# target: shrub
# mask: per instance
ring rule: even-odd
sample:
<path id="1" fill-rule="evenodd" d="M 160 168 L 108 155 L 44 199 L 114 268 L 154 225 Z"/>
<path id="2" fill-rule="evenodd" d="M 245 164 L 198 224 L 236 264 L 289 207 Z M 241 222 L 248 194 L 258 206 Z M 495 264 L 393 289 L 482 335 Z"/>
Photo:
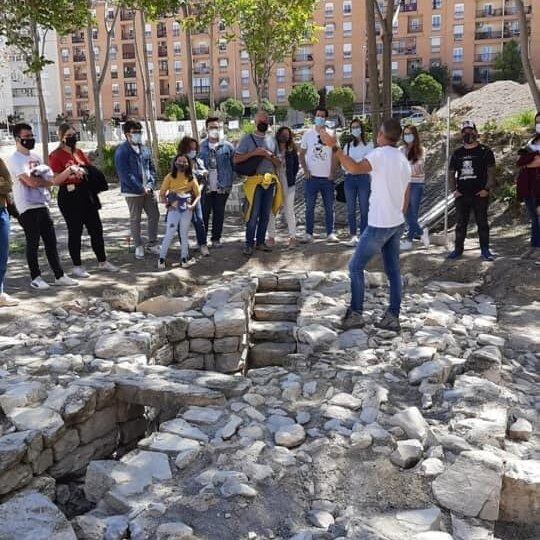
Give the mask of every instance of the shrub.
<path id="1" fill-rule="evenodd" d="M 500 126 L 504 129 L 513 130 L 517 130 L 523 128 L 529 129 L 534 126 L 536 113 L 532 110 L 525 110 L 504 120 Z"/>

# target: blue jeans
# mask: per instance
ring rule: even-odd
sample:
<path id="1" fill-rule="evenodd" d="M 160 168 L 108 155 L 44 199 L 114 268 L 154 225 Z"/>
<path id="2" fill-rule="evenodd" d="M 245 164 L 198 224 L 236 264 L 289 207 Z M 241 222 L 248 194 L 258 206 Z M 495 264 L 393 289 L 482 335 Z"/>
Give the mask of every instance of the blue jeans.
<path id="1" fill-rule="evenodd" d="M 196 206 L 193 212 L 192 221 L 196 233 L 197 243 L 200 247 L 207 244 L 207 238 L 206 231 L 204 223 L 202 210 L 201 201 L 199 201 Z"/>
<path id="2" fill-rule="evenodd" d="M 367 222 L 369 206 L 370 188 L 371 183 L 370 176 L 366 174 L 356 175 L 346 174 L 344 181 L 344 188 L 346 200 L 349 231 L 351 235 L 358 235 L 357 222 L 357 207 L 360 211 L 360 227 L 359 231 L 361 235 L 367 226 Z"/>
<path id="3" fill-rule="evenodd" d="M 7 268 L 7 263 L 9 251 L 10 218 L 6 207 L 0 207 L 0 294 L 4 292 L 3 286 L 4 284 L 4 280 Z"/>
<path id="4" fill-rule="evenodd" d="M 409 184 L 410 188 L 410 194 L 409 205 L 406 212 L 406 218 L 408 229 L 407 238 L 411 241 L 415 238 L 422 236 L 423 231 L 418 222 L 419 211 L 424 189 L 424 183 L 420 182 L 412 182 Z"/>
<path id="5" fill-rule="evenodd" d="M 333 233 L 334 225 L 334 183 L 326 178 L 312 176 L 310 179 L 305 181 L 306 226 L 306 234 L 313 235 L 315 214 L 315 208 L 319 191 L 322 197 L 325 213 L 325 220 L 326 234 L 329 235 Z"/>
<path id="6" fill-rule="evenodd" d="M 404 225 L 388 228 L 377 228 L 368 225 L 361 237 L 349 265 L 349 272 L 351 284 L 351 310 L 359 313 L 363 312 L 364 294 L 364 270 L 368 263 L 378 252 L 382 252 L 384 269 L 389 281 L 390 289 L 390 305 L 388 311 L 394 315 L 398 316 L 400 312 L 402 286 L 401 281 L 399 255 L 400 257 L 400 238 L 404 230 Z"/>
<path id="7" fill-rule="evenodd" d="M 537 207 L 539 203 L 534 197 L 525 198 L 525 202 L 531 222 L 531 246 L 536 248 L 540 247 L 540 217 L 537 213 L 536 207 Z"/>
<path id="8" fill-rule="evenodd" d="M 259 185 L 255 189 L 254 197 L 251 209 L 251 214 L 246 226 L 246 236 L 245 241 L 247 246 L 252 248 L 256 245 L 260 245 L 264 244 L 275 191 L 275 185 L 271 185 L 266 189 Z"/>

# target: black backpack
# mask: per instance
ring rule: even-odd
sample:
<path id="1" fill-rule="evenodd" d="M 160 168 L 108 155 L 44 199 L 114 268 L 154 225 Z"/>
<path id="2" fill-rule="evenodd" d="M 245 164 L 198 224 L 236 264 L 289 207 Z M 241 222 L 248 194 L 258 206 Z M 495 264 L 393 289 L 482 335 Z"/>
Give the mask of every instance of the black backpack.
<path id="1" fill-rule="evenodd" d="M 241 176 L 254 176 L 256 173 L 259 165 L 264 158 L 261 156 L 254 156 L 241 163 L 235 164 L 234 163 L 233 168 L 234 172 Z M 256 148 L 259 148 L 255 139 L 253 135 L 250 135 Z"/>

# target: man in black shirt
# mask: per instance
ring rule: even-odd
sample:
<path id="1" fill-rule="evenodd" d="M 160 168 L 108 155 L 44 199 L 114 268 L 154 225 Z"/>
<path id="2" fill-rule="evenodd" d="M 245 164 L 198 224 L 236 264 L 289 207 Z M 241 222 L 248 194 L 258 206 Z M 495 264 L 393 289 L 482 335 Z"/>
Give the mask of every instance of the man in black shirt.
<path id="1" fill-rule="evenodd" d="M 455 233 L 455 249 L 448 255 L 448 259 L 456 259 L 462 256 L 470 213 L 473 209 L 478 230 L 482 259 L 488 261 L 495 260 L 489 249 L 489 227 L 487 214 L 489 202 L 489 194 L 494 185 L 495 158 L 491 149 L 479 143 L 476 125 L 471 121 L 465 121 L 462 125 L 461 132 L 464 145 L 454 151 L 450 161 L 449 174 L 449 184 L 455 198 L 455 203 L 457 218 Z"/>

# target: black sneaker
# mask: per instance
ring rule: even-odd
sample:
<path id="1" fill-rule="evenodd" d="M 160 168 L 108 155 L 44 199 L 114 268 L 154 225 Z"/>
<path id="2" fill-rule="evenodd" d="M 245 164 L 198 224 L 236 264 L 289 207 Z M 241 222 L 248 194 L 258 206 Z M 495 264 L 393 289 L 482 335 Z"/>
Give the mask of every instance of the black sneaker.
<path id="1" fill-rule="evenodd" d="M 246 256 L 249 257 L 253 254 L 253 248 L 249 246 L 245 246 L 242 253 Z"/>
<path id="2" fill-rule="evenodd" d="M 365 321 L 362 314 L 358 312 L 354 311 L 349 308 L 346 313 L 344 318 L 342 321 L 342 326 L 343 330 L 347 330 L 355 328 L 361 328 L 365 326 Z"/>
<path id="3" fill-rule="evenodd" d="M 399 317 L 389 312 L 386 312 L 382 319 L 377 323 L 375 323 L 375 327 L 379 329 L 391 331 L 398 333 L 401 331 L 401 325 L 400 327 Z"/>
<path id="4" fill-rule="evenodd" d="M 264 243 L 256 246 L 256 250 L 262 251 L 265 252 L 270 252 L 273 250 L 271 246 L 270 246 L 265 243 Z"/>

